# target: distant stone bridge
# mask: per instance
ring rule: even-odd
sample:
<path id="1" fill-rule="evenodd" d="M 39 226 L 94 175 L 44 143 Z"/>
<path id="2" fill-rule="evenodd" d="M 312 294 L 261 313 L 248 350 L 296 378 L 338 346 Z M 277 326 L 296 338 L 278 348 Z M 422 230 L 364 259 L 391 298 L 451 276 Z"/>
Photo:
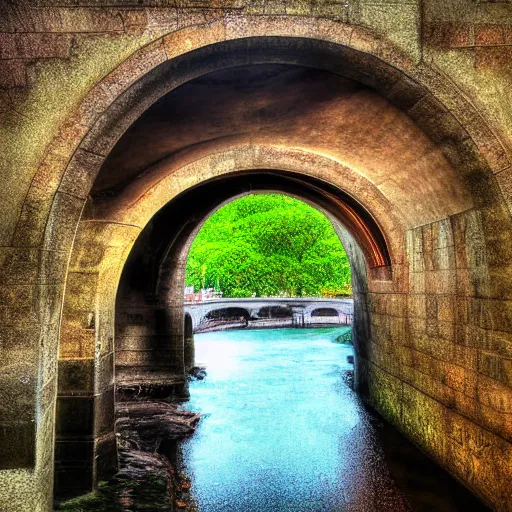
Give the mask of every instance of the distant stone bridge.
<path id="1" fill-rule="evenodd" d="M 225 298 L 209 300 L 202 302 L 185 302 L 185 313 L 191 316 L 193 330 L 195 331 L 203 325 L 219 319 L 228 317 L 244 321 L 246 325 L 263 325 L 267 322 L 281 323 L 298 327 L 305 327 L 309 325 L 326 324 L 331 324 L 351 325 L 353 316 L 353 299 L 298 298 Z"/>

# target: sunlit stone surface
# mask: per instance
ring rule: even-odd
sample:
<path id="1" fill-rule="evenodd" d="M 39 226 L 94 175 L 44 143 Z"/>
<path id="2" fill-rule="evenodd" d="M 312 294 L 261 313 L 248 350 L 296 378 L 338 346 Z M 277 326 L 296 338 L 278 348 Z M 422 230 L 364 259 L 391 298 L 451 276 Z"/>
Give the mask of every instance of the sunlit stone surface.
<path id="1" fill-rule="evenodd" d="M 285 329 L 218 332 L 196 335 L 196 360 L 207 365 L 207 379 L 191 383 L 191 399 L 186 408 L 201 412 L 204 416 L 194 436 L 182 443 L 183 469 L 192 477 L 192 493 L 201 512 L 266 512 L 274 510 L 295 512 L 350 511 L 462 510 L 462 506 L 471 506 L 471 510 L 485 510 L 482 506 L 394 431 L 366 409 L 347 383 L 346 374 L 353 368 L 347 361 L 353 347 L 334 343 L 334 338 L 349 328 Z"/>

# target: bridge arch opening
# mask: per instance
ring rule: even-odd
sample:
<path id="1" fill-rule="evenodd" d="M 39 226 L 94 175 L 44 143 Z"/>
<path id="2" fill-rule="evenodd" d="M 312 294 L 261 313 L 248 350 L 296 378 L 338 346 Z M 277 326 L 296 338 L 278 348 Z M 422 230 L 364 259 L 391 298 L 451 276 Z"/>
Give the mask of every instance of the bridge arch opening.
<path id="1" fill-rule="evenodd" d="M 510 219 L 487 165 L 464 130 L 427 90 L 375 56 L 314 39 L 258 37 L 215 45 L 180 60 L 203 75 L 159 100 L 153 109 L 145 110 L 157 95 L 136 110 L 131 102 L 160 80 L 159 94 L 171 88 L 164 66 L 139 84 L 140 90 L 118 101 L 131 105 L 112 109 L 76 152 L 77 158 L 90 154 L 111 155 L 91 170 L 91 180 L 74 180 L 90 188 L 75 194 L 88 198 L 72 248 L 61 329 L 61 355 L 57 422 L 65 426 L 66 407 L 79 408 L 76 392 L 95 414 L 82 444 L 94 439 L 94 463 L 88 460 L 84 486 L 90 488 L 97 476 L 112 469 L 115 444 L 113 406 L 116 387 L 119 400 L 131 386 L 166 384 L 168 396 L 186 395 L 183 296 L 184 257 L 200 224 L 222 202 L 253 190 L 283 191 L 318 205 L 335 218 L 346 250 L 350 252 L 356 300 L 355 324 L 361 389 L 375 407 L 439 461 L 484 495 L 486 478 L 476 471 L 469 478 L 461 471 L 468 451 L 440 453 L 428 433 L 439 429 L 448 440 L 446 420 L 475 435 L 483 435 L 494 448 L 508 432 L 502 424 L 495 396 L 488 399 L 489 414 L 474 416 L 468 401 L 457 401 L 458 383 L 441 376 L 437 387 L 421 379 L 422 370 L 440 366 L 435 355 L 451 361 L 456 322 L 463 322 L 462 332 L 495 327 L 472 324 L 467 308 L 493 308 L 489 303 L 474 305 L 472 301 L 496 293 L 496 273 L 481 271 L 510 240 L 496 240 L 495 233 L 509 233 Z M 211 129 L 208 140 L 192 141 L 184 136 L 215 117 L 213 97 L 233 107 L 224 110 L 238 114 L 244 91 L 253 95 L 253 107 L 234 132 Z M 339 126 L 329 132 L 348 135 L 322 146 L 321 137 L 334 120 L 328 113 L 335 103 L 351 117 L 331 113 L 355 127 L 350 132 Z M 179 147 L 157 136 L 166 130 L 144 130 L 156 122 L 166 123 L 164 118 L 183 121 Z M 86 371 L 90 363 L 102 371 L 93 385 L 84 379 L 75 390 L 66 375 L 66 366 Z M 415 369 L 409 341 L 417 338 L 428 344 L 425 367 Z M 288 98 L 304 98 L 302 86 L 312 93 L 299 110 L 293 103 L 276 107 L 290 89 L 287 84 L 299 85 Z M 498 475 L 506 463 L 499 457 L 485 460 L 490 475 Z M 194 103 L 204 107 L 204 115 L 180 115 L 177 105 L 192 109 Z M 71 248 L 76 221 L 71 228 L 53 233 L 66 238 Z M 440 335 L 450 349 L 431 354 Z M 443 128 L 428 130 L 434 110 Z M 204 58 L 210 51 L 218 58 L 208 61 L 217 71 L 211 74 Z M 270 92 L 276 83 L 284 88 L 273 103 Z M 151 146 L 152 161 L 144 160 L 143 144 Z M 138 118 L 110 152 L 117 138 L 139 114 Z M 58 428 L 62 446 L 70 432 Z M 463 289 L 464 303 L 460 303 L 455 280 Z M 169 121 L 164 128 L 173 134 L 177 125 Z M 488 500 L 503 501 L 502 491 Z M 423 410 L 436 411 L 426 421 Z M 243 129 L 252 124 L 256 128 L 248 135 Z M 248 48 L 258 49 L 252 62 Z M 135 156 L 136 166 L 129 168 L 128 160 Z M 325 104 L 314 103 L 313 97 L 321 97 Z M 358 116 L 366 113 L 377 122 Z M 299 124 L 294 110 L 304 118 Z M 139 137 L 146 131 L 153 139 Z M 228 119 L 218 125 L 231 126 Z"/>
<path id="2" fill-rule="evenodd" d="M 235 320 L 248 321 L 250 317 L 250 313 L 246 309 L 239 307 L 226 307 L 228 308 L 214 309 L 208 312 L 205 316 L 206 320 L 215 321 L 224 321 Z"/>
<path id="3" fill-rule="evenodd" d="M 167 380 L 174 382 L 184 379 L 182 367 L 170 364 L 170 359 L 179 360 L 183 347 L 183 311 L 192 318 L 194 330 L 220 324 L 230 319 L 245 324 L 258 316 L 259 306 L 250 312 L 246 309 L 234 307 L 218 308 L 213 300 L 211 309 L 202 314 L 194 312 L 195 303 L 184 308 L 184 290 L 186 265 L 191 245 L 207 219 L 225 205 L 257 192 L 260 198 L 267 192 L 285 194 L 313 205 L 329 218 L 336 235 L 343 238 L 351 251 L 350 263 L 357 266 L 358 276 L 352 275 L 352 284 L 356 293 L 364 293 L 367 276 L 366 258 L 358 243 L 344 225 L 346 211 L 330 200 L 333 189 L 328 187 L 329 195 L 323 196 L 320 189 L 326 185 L 314 180 L 302 183 L 298 176 L 288 172 L 270 170 L 263 173 L 256 171 L 230 174 L 185 191 L 159 211 L 137 240 L 125 266 L 117 299 L 117 307 L 119 322 L 117 330 L 121 343 L 116 346 L 117 389 L 121 389 L 135 378 L 142 380 L 156 375 L 150 364 L 151 351 L 146 348 L 146 357 L 140 360 L 140 364 L 134 364 L 139 349 L 126 347 L 122 341 L 132 328 L 126 311 L 131 311 L 135 306 L 151 314 L 165 310 L 171 327 L 167 337 L 160 333 L 161 339 L 167 348 L 153 344 L 158 365 L 168 364 L 170 375 Z M 373 267 L 372 271 L 389 282 L 392 273 L 391 266 Z M 290 307 L 273 306 L 273 315 L 295 318 Z M 192 211 L 200 202 L 204 208 L 200 216 L 196 216 L 192 222 L 184 223 L 185 219 L 190 219 Z M 144 336 L 137 341 L 150 347 L 150 342 L 141 340 L 154 337 L 149 328 Z M 373 230 L 379 229 L 375 223 L 369 226 L 365 238 Z M 251 180 L 251 192 L 245 191 L 247 178 Z M 159 277 L 152 282 L 152 288 L 148 289 L 151 274 Z M 147 253 L 154 255 L 151 265 L 147 264 Z M 379 230 L 376 240 L 384 241 L 384 236 Z M 384 244 L 382 250 L 388 258 L 387 248 Z M 165 360 L 162 356 L 165 351 L 169 359 Z M 175 225 L 175 233 L 168 228 Z M 270 313 L 270 307 L 263 315 Z M 359 259 L 353 261 L 352 255 Z"/>
<path id="4" fill-rule="evenodd" d="M 339 314 L 337 310 L 332 308 L 317 308 L 319 309 L 315 309 L 311 312 L 311 316 L 316 317 L 337 317 Z"/>
<path id="5" fill-rule="evenodd" d="M 292 309 L 288 306 L 266 306 L 259 309 L 258 313 L 258 317 L 263 318 L 292 318 L 293 313 Z"/>

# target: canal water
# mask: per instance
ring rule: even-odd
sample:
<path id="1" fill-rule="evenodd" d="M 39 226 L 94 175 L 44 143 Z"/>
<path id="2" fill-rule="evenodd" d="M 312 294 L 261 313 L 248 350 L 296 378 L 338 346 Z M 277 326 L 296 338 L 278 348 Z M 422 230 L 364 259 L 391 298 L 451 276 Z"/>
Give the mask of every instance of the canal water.
<path id="1" fill-rule="evenodd" d="M 207 365 L 207 378 L 190 384 L 191 399 L 184 407 L 204 415 L 194 436 L 182 442 L 180 448 L 181 470 L 190 477 L 193 502 L 201 512 L 306 512 L 365 511 L 470 511 L 487 510 L 479 501 L 407 441 L 394 429 L 365 407 L 351 388 L 349 374 L 353 368 L 346 358 L 352 354 L 352 347 L 333 342 L 346 328 L 224 331 L 195 335 L 196 363 Z"/>

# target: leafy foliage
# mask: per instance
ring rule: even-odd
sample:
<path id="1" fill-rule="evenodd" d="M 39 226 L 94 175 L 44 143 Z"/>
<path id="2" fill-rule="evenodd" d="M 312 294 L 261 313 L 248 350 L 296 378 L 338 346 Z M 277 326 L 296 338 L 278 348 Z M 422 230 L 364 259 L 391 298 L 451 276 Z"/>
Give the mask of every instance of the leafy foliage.
<path id="1" fill-rule="evenodd" d="M 334 296 L 351 294 L 350 268 L 346 254 L 331 223 L 321 212 L 297 199 L 278 194 L 257 194 L 243 197 L 225 205 L 207 219 L 192 244 L 187 263 L 186 284 L 194 287 L 196 291 L 202 288 L 214 288 L 223 291 L 224 297 L 251 297 L 254 293 L 258 296 Z"/>

